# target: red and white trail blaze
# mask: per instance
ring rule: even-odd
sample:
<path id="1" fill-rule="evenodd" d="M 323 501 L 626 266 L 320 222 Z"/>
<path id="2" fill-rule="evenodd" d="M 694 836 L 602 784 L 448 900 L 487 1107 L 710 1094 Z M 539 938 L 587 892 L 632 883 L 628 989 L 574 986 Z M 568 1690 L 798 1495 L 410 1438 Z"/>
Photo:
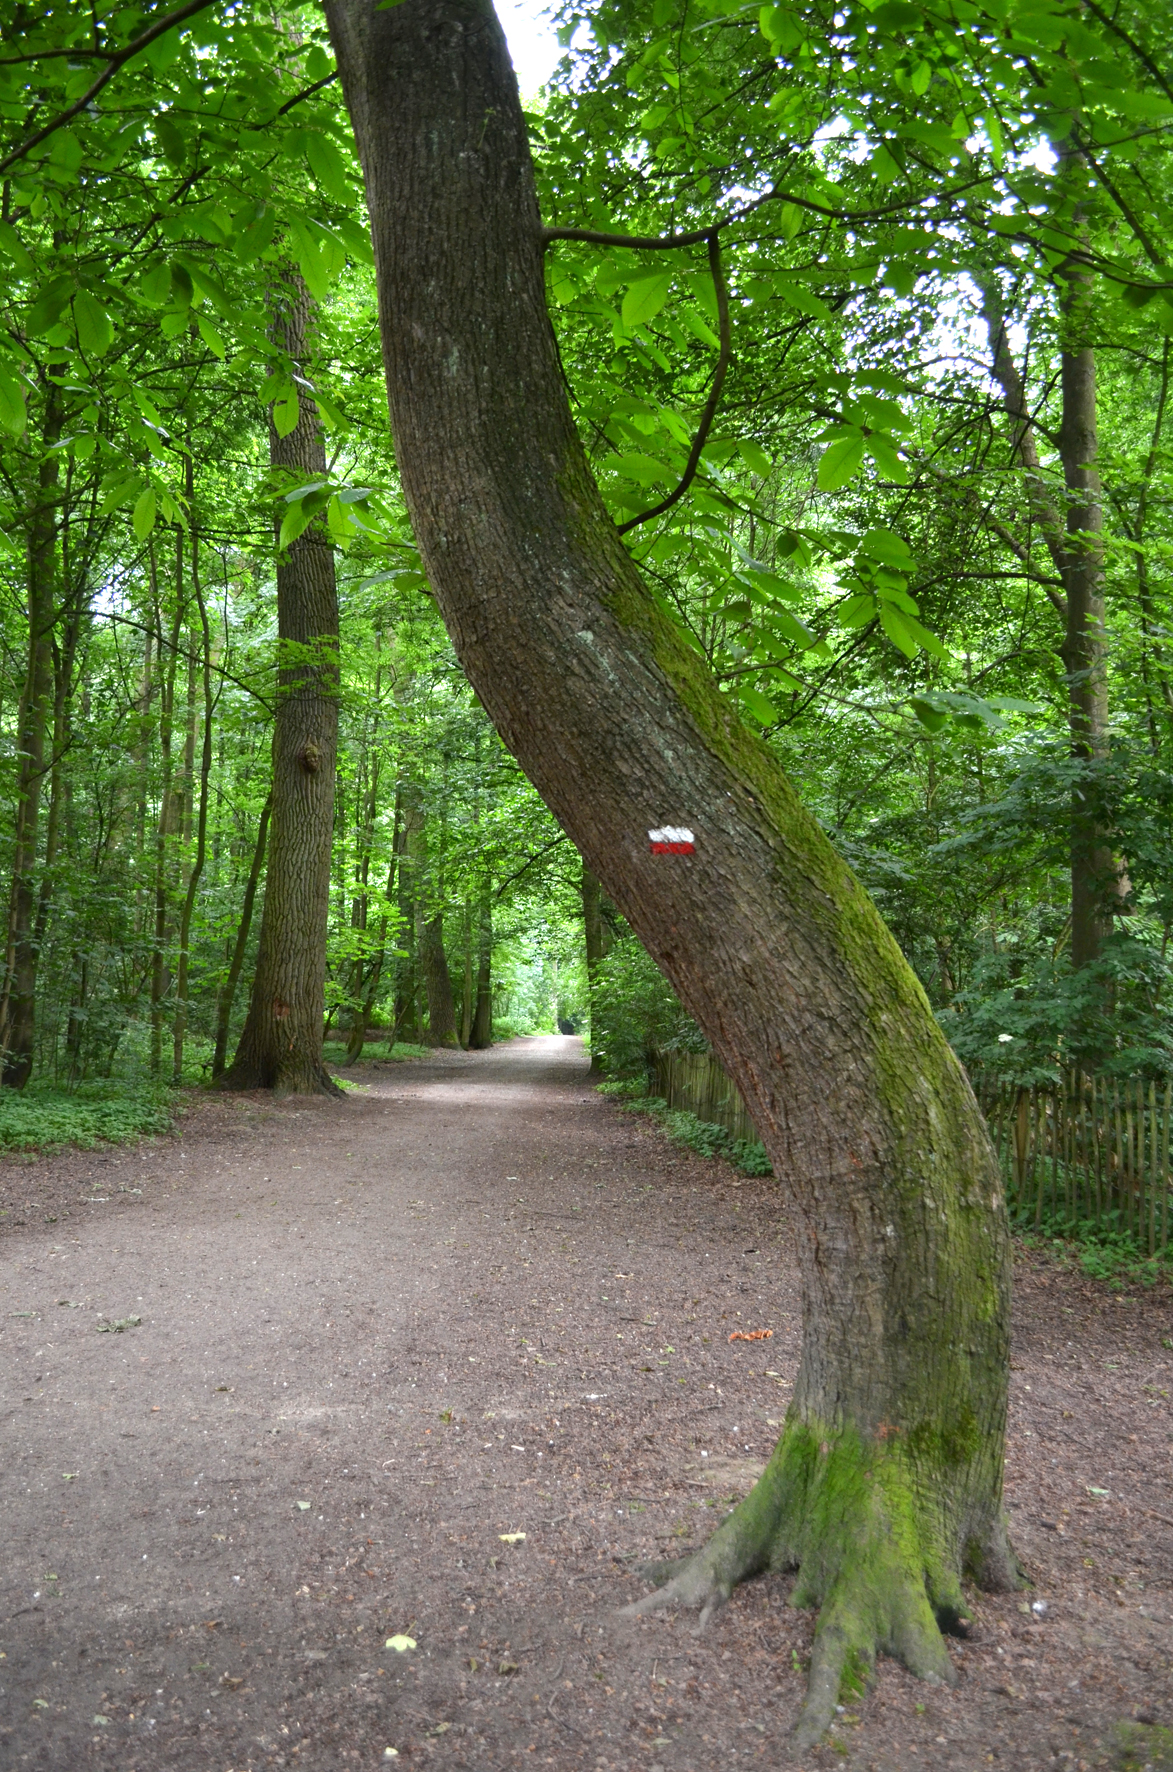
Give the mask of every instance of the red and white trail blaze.
<path id="1" fill-rule="evenodd" d="M 687 828 L 667 826 L 662 828 L 652 829 L 648 831 L 650 851 L 654 854 L 693 854 L 695 847 L 693 830 Z"/>

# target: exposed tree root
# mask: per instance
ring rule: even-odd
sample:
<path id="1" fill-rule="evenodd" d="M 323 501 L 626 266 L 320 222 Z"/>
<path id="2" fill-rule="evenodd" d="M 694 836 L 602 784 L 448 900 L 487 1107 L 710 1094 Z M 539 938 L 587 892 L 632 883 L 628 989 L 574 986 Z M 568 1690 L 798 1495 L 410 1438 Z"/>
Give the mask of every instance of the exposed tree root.
<path id="1" fill-rule="evenodd" d="M 216 1087 L 227 1092 L 261 1089 L 271 1090 L 275 1097 L 282 1098 L 291 1095 L 319 1094 L 342 1099 L 345 1093 L 320 1061 L 309 1061 L 299 1058 L 292 1062 L 261 1063 L 242 1059 L 238 1057 L 216 1082 Z"/>
<path id="2" fill-rule="evenodd" d="M 791 1423 L 750 1495 L 724 1520 L 705 1547 L 682 1565 L 645 1566 L 644 1574 L 665 1584 L 624 1610 L 630 1617 L 669 1607 L 699 1610 L 699 1632 L 739 1583 L 763 1572 L 797 1569 L 791 1604 L 819 1609 L 805 1701 L 794 1731 L 797 1746 L 808 1747 L 821 1738 L 842 1702 L 861 1693 L 873 1681 L 876 1653 L 888 1653 L 925 1681 L 953 1685 L 956 1676 L 941 1632 L 965 1634 L 960 1574 L 963 1563 L 993 1588 L 1019 1585 L 1019 1571 L 1005 1538 L 1000 1505 L 987 1508 L 975 1534 L 962 1501 L 954 1517 L 948 1489 L 927 1481 L 904 1445 L 862 1440 L 847 1432 L 821 1439 L 808 1424 Z"/>

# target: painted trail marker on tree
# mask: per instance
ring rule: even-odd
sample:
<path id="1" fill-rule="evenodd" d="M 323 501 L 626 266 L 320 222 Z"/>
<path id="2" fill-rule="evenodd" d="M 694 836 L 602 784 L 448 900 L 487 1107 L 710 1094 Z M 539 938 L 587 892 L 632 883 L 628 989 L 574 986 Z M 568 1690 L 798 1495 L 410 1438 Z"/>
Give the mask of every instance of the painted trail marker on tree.
<path id="1" fill-rule="evenodd" d="M 694 854 L 695 848 L 694 831 L 685 827 L 666 826 L 658 829 L 650 829 L 648 833 L 650 851 L 654 854 Z"/>

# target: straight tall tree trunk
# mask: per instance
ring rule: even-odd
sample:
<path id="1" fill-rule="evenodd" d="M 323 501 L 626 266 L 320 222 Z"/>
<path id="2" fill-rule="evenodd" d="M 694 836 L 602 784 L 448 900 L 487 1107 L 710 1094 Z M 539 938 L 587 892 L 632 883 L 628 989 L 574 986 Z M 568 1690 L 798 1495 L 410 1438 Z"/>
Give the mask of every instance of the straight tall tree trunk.
<path id="1" fill-rule="evenodd" d="M 492 979 L 491 975 L 492 935 L 491 881 L 486 877 L 483 889 L 478 921 L 478 958 L 475 993 L 475 1003 L 468 1043 L 469 1050 L 483 1050 L 492 1046 Z"/>
<path id="2" fill-rule="evenodd" d="M 1095 351 L 1084 342 L 1089 294 L 1087 271 L 1076 254 L 1064 266 L 1061 302 L 1064 335 L 1060 357 L 1061 421 L 1058 446 L 1064 475 L 1065 509 L 1060 509 L 1047 484 L 1040 461 L 1026 389 L 1011 352 L 1000 295 L 992 278 L 982 283 L 983 307 L 996 377 L 1011 428 L 1011 451 L 1021 470 L 1028 506 L 1063 588 L 1048 588 L 1047 595 L 1064 624 L 1059 650 L 1068 684 L 1068 717 L 1072 756 L 1092 764 L 1107 756 L 1109 714 L 1105 623 L 1102 491 L 1097 463 L 1098 439 Z M 1071 963 L 1076 970 L 1096 961 L 1111 927 L 1112 902 L 1120 890 L 1120 872 L 1102 833 L 1098 796 L 1089 778 L 1075 784 L 1071 797 Z"/>
<path id="3" fill-rule="evenodd" d="M 220 1081 L 227 1088 L 268 1088 L 283 1093 L 341 1093 L 322 1062 L 326 944 L 330 883 L 338 720 L 338 607 L 333 549 L 321 520 L 316 520 L 278 557 L 277 574 L 279 648 L 278 692 L 273 741 L 273 783 L 270 846 L 257 965 L 246 1021 L 233 1064 Z M 270 416 L 270 460 L 274 469 L 294 470 L 302 483 L 326 474 L 324 442 L 314 402 L 303 397 L 296 428 L 281 438 Z M 299 276 L 288 271 L 277 291 L 278 312 L 274 328 L 291 360 L 304 366 L 308 349 L 309 297 Z"/>
<path id="4" fill-rule="evenodd" d="M 271 791 L 262 808 L 249 872 L 246 883 L 239 922 L 228 971 L 218 1000 L 216 1033 L 212 1070 L 213 1080 L 218 1079 L 225 1069 L 232 1008 L 247 949 L 256 895 L 264 863 L 272 800 Z"/>
<path id="5" fill-rule="evenodd" d="M 1062 423 L 1059 441 L 1067 496 L 1066 524 L 1068 537 L 1067 620 L 1062 654 L 1069 687 L 1069 717 L 1072 755 L 1088 764 L 1106 757 L 1108 748 L 1107 644 L 1105 631 L 1102 491 L 1097 462 L 1098 451 L 1095 352 L 1089 347 L 1065 348 L 1061 357 Z M 1104 841 L 1098 795 L 1090 782 L 1077 782 L 1073 791 L 1071 866 L 1072 896 L 1071 957 L 1076 970 L 1097 960 L 1111 926 L 1110 903 L 1117 874 L 1110 846 Z M 1066 302 L 1070 323 L 1079 324 L 1080 290 Z"/>
<path id="6" fill-rule="evenodd" d="M 595 994 L 598 969 L 605 954 L 601 905 L 602 890 L 600 881 L 584 863 L 581 876 L 581 897 L 583 913 L 589 1009 L 592 1039 L 590 1076 L 601 1075 L 603 1068 L 595 1055 L 594 1036 L 596 1031 L 595 1010 Z"/>
<path id="7" fill-rule="evenodd" d="M 211 634 L 199 573 L 198 531 L 192 530 L 192 579 L 200 626 L 201 674 L 203 710 L 203 727 L 194 849 L 181 913 L 179 929 L 176 1003 L 173 1036 L 173 1081 L 181 1083 L 188 1016 L 191 929 L 197 895 L 206 860 L 209 789 L 213 754 L 213 724 L 214 704 L 212 686 Z M 194 721 L 189 719 L 192 741 L 194 765 Z"/>
<path id="8" fill-rule="evenodd" d="M 770 1568 L 797 1568 L 796 1601 L 821 1607 L 800 1740 L 815 1740 L 832 1718 L 843 1680 L 862 1682 L 880 1647 L 925 1676 L 955 1677 L 942 1635 L 962 1614 L 962 1570 L 993 1584 L 1016 1579 L 1001 1507 L 1008 1362 L 1009 1236 L 998 1168 L 977 1104 L 916 979 L 874 907 L 762 743 L 743 727 L 692 647 L 648 593 L 602 502 L 573 423 L 545 301 L 542 233 L 520 104 L 501 29 L 487 0 L 409 0 L 384 11 L 372 0 L 335 0 L 326 9 L 365 174 L 396 455 L 425 568 L 464 669 L 507 744 L 700 1023 L 744 1096 L 792 1203 L 803 1283 L 805 1345 L 785 1428 L 764 1476 L 698 1555 L 650 1603 L 714 1608 L 739 1580 Z M 693 829 L 693 854 L 653 853 L 648 830 L 669 824 Z"/>
<path id="9" fill-rule="evenodd" d="M 55 448 L 62 424 L 61 394 L 55 383 L 48 384 L 42 438 L 44 446 L 27 543 L 27 642 L 25 675 L 17 721 L 17 795 L 7 947 L 8 963 L 3 1002 L 0 1006 L 0 1082 L 6 1087 L 23 1089 L 32 1070 L 35 1046 L 38 946 L 36 938 L 36 870 L 47 731 L 53 703 L 52 633 L 56 614 L 57 540 L 60 457 Z"/>
<path id="10" fill-rule="evenodd" d="M 175 598 L 166 655 L 162 662 L 159 726 L 161 762 L 161 785 L 155 849 L 154 922 L 150 993 L 151 1011 L 151 1071 L 157 1074 L 162 1064 L 164 1002 L 171 986 L 167 954 L 167 938 L 171 891 L 171 843 L 181 823 L 181 799 L 174 786 L 172 751 L 175 689 L 179 643 L 185 606 L 183 575 L 182 531 L 177 531 Z M 162 644 L 162 615 L 158 592 L 153 544 L 151 560 L 156 627 Z"/>

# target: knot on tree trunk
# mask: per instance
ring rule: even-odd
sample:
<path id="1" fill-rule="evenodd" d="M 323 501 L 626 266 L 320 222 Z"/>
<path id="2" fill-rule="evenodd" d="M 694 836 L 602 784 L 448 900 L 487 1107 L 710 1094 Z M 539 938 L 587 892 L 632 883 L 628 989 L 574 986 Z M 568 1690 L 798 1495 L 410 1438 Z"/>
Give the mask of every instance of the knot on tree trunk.
<path id="1" fill-rule="evenodd" d="M 318 745 L 312 739 L 305 741 L 298 754 L 298 761 L 303 771 L 308 775 L 316 775 L 320 770 L 322 762 L 322 754 Z"/>

